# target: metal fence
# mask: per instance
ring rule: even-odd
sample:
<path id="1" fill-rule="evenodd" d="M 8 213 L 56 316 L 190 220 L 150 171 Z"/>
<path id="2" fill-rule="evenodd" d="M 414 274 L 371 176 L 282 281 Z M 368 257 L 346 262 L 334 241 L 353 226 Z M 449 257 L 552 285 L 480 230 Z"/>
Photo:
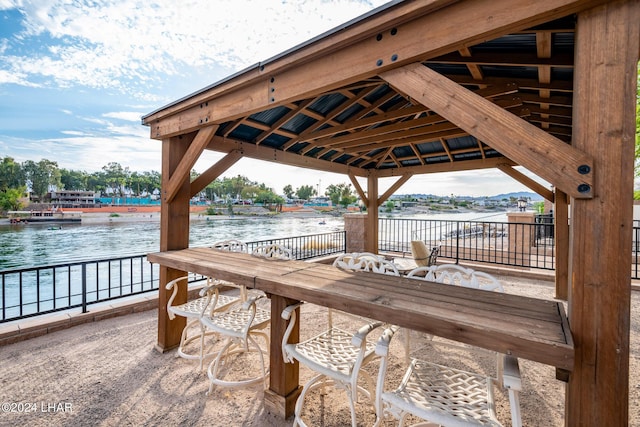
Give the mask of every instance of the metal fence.
<path id="1" fill-rule="evenodd" d="M 429 247 L 440 247 L 440 257 L 451 259 L 457 261 L 471 261 L 513 266 L 546 269 L 553 270 L 555 265 L 553 218 L 540 215 L 533 224 L 497 222 L 383 218 L 379 222 L 379 251 L 407 254 L 411 252 L 411 241 L 416 240 L 425 242 Z"/>
<path id="2" fill-rule="evenodd" d="M 385 252 L 410 253 L 411 240 L 420 240 L 431 246 L 440 246 L 440 257 L 461 261 L 469 261 L 552 270 L 555 269 L 555 240 L 554 217 L 550 214 L 535 216 L 535 223 L 528 224 L 496 222 L 405 219 L 384 218 L 379 220 L 379 250 Z M 633 241 L 631 266 L 631 279 L 640 279 L 640 221 L 633 221 Z"/>
<path id="3" fill-rule="evenodd" d="M 0 323 L 73 308 L 80 308 L 86 313 L 88 305 L 157 290 L 159 285 L 159 266 L 148 262 L 144 254 L 109 259 L 96 260 L 10 270 L 0 271 Z M 260 245 L 275 243 L 291 248 L 295 258 L 301 260 L 345 251 L 346 243 L 346 233 L 342 231 L 330 233 L 248 242 L 250 250 Z M 201 276 L 191 275 L 189 282 L 201 280 Z"/>

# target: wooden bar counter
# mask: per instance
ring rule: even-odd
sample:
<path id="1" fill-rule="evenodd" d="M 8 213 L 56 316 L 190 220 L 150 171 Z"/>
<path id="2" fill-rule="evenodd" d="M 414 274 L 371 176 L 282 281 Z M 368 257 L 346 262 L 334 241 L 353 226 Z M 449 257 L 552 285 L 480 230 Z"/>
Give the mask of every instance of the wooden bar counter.
<path id="1" fill-rule="evenodd" d="M 270 364 L 270 388 L 265 392 L 266 404 L 270 410 L 284 417 L 291 415 L 299 392 L 297 364 L 283 363 L 280 347 L 286 324 L 280 315 L 283 308 L 296 301 L 303 301 L 328 307 L 484 348 L 553 366 L 564 372 L 571 372 L 574 361 L 574 347 L 563 306 L 560 302 L 486 291 L 366 272 L 349 272 L 324 264 L 300 261 L 276 261 L 253 257 L 247 254 L 222 252 L 207 248 L 191 248 L 180 250 L 148 254 L 148 260 L 170 268 L 231 281 L 264 291 L 271 299 L 272 314 Z"/>

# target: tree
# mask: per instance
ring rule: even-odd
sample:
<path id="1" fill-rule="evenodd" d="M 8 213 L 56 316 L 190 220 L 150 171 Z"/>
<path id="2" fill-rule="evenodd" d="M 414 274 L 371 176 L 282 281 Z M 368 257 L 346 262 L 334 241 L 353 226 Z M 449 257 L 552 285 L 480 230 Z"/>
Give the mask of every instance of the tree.
<path id="1" fill-rule="evenodd" d="M 87 191 L 88 174 L 86 172 L 73 170 L 68 170 L 64 168 L 60 170 L 62 189 L 68 190 Z"/>
<path id="2" fill-rule="evenodd" d="M 353 203 L 357 200 L 357 197 L 352 193 L 351 184 L 342 183 L 335 185 L 333 184 L 328 186 L 325 193 L 331 200 L 332 204 L 336 205 L 341 205 L 346 208 L 349 205 Z"/>
<path id="3" fill-rule="evenodd" d="M 0 192 L 6 191 L 9 189 L 24 186 L 25 182 L 25 177 L 21 165 L 15 162 L 13 158 L 7 156 L 3 158 L 0 164 Z"/>
<path id="4" fill-rule="evenodd" d="M 31 190 L 32 195 L 41 198 L 49 192 L 50 187 L 62 188 L 60 169 L 59 171 L 57 163 L 44 159 L 43 159 L 37 163 L 30 160 L 25 161 L 22 166 L 26 180 Z"/>
<path id="5" fill-rule="evenodd" d="M 129 178 L 130 172 L 128 167 L 123 168 L 119 163 L 115 162 L 109 162 L 107 166 L 103 166 L 102 171 L 103 169 L 107 188 L 111 189 L 113 194 L 121 196 Z"/>
<path id="6" fill-rule="evenodd" d="M 20 200 L 25 192 L 25 187 L 21 187 L 19 188 L 11 188 L 5 191 L 0 192 L 0 209 L 3 211 L 20 210 L 22 206 Z"/>
<path id="7" fill-rule="evenodd" d="M 287 185 L 283 188 L 283 192 L 288 199 L 292 199 L 294 195 L 294 193 L 293 189 L 291 185 Z"/>
<path id="8" fill-rule="evenodd" d="M 305 200 L 309 200 L 312 196 L 317 194 L 316 190 L 313 186 L 309 185 L 303 185 L 296 190 L 296 194 L 299 199 Z"/>

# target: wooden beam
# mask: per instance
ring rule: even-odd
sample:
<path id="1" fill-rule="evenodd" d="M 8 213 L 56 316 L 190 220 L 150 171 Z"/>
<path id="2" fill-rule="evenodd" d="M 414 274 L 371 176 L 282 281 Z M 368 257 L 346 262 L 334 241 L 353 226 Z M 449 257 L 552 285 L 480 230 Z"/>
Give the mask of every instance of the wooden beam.
<path id="1" fill-rule="evenodd" d="M 233 150 L 209 168 L 191 183 L 190 190 L 190 197 L 193 197 L 232 166 L 239 160 L 242 158 L 242 154 L 238 150 Z"/>
<path id="2" fill-rule="evenodd" d="M 421 64 L 417 63 L 383 73 L 380 75 L 397 89 L 436 112 L 461 128 L 569 194 L 577 198 L 591 198 L 593 183 L 593 159 L 588 155 L 566 144 L 533 125 L 508 112 Z"/>
<path id="3" fill-rule="evenodd" d="M 220 84 L 202 91 L 181 101 L 143 117 L 143 124 L 150 126 L 151 138 L 160 139 L 169 136 L 187 133 L 204 126 L 203 123 L 221 123 L 293 101 L 317 96 L 327 91 L 373 77 L 378 73 L 403 65 L 441 55 L 516 31 L 523 30 L 588 8 L 607 0 L 547 0 L 540 2 L 525 0 L 479 0 L 472 2 L 460 2 L 431 0 L 423 2 L 404 2 L 309 45 L 281 56 L 267 63 L 262 63 Z"/>
<path id="4" fill-rule="evenodd" d="M 570 264 L 571 292 L 569 298 L 569 321 L 575 345 L 575 362 L 566 391 L 566 422 L 568 426 L 626 426 L 629 422 L 629 358 L 631 279 L 630 275 L 633 217 L 634 142 L 638 55 L 640 48 L 640 3 L 636 0 L 620 0 L 580 13 L 577 18 L 575 50 L 573 145 L 596 159 L 593 199 L 571 199 Z"/>
<path id="5" fill-rule="evenodd" d="M 379 207 L 405 183 L 414 175 L 410 174 L 403 174 L 383 195 L 379 197 L 377 203 Z"/>
<path id="6" fill-rule="evenodd" d="M 166 187 L 163 187 L 163 201 L 168 203 L 172 201 L 185 180 L 189 183 L 190 173 L 192 168 L 205 148 L 210 142 L 218 128 L 217 124 L 199 130 L 193 141 L 189 144 L 188 148 L 169 180 Z"/>
<path id="7" fill-rule="evenodd" d="M 369 205 L 369 200 L 366 194 L 363 190 L 359 183 L 354 175 L 350 173 L 348 176 L 353 185 L 361 200 L 364 205 L 367 206 Z"/>
<path id="8" fill-rule="evenodd" d="M 414 175 L 423 174 L 447 172 L 466 171 L 470 170 L 495 168 L 500 164 L 504 164 L 517 165 L 510 160 L 504 157 L 491 158 L 474 160 L 468 160 L 462 161 L 420 165 L 419 166 L 403 167 L 402 169 L 392 168 L 376 170 L 371 170 L 370 173 L 376 175 L 378 178 L 398 176 L 401 174 L 409 173 Z"/>
<path id="9" fill-rule="evenodd" d="M 222 152 L 229 152 L 235 150 L 242 154 L 242 156 L 255 159 L 284 164 L 292 166 L 324 171 L 346 174 L 352 173 L 359 176 L 367 176 L 368 172 L 360 168 L 327 161 L 308 156 L 304 156 L 263 146 L 258 146 L 233 140 L 229 138 L 214 137 L 207 149 Z"/>
<path id="10" fill-rule="evenodd" d="M 514 179 L 527 187 L 541 196 L 545 199 L 553 203 L 554 201 L 554 193 L 549 189 L 527 176 L 515 169 L 511 165 L 501 164 L 497 166 L 497 168 Z"/>

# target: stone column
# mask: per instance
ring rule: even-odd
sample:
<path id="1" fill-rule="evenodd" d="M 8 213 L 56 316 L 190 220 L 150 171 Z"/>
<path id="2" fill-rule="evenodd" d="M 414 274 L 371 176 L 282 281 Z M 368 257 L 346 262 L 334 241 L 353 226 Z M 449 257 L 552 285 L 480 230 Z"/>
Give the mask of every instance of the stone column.
<path id="1" fill-rule="evenodd" d="M 508 252 L 509 263 L 513 263 L 517 265 L 530 266 L 530 259 L 531 249 L 535 241 L 535 227 L 527 224 L 535 224 L 535 214 L 532 212 L 507 212 L 507 218 L 509 223 L 508 230 L 509 236 L 508 240 L 509 244 L 507 254 Z"/>
<path id="2" fill-rule="evenodd" d="M 346 252 L 364 252 L 365 250 L 367 238 L 367 214 L 361 214 L 344 214 L 344 227 L 346 234 Z"/>

